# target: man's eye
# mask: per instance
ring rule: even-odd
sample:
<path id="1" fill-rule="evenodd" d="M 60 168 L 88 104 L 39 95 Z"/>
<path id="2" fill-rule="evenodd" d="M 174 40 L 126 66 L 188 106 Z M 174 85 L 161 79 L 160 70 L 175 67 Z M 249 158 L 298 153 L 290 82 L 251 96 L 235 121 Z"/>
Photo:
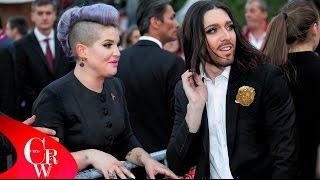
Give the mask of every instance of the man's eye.
<path id="1" fill-rule="evenodd" d="M 235 25 L 233 24 L 231 24 L 227 26 L 227 30 L 234 30 L 235 29 Z"/>
<path id="2" fill-rule="evenodd" d="M 217 30 L 218 29 L 213 27 L 208 29 L 207 28 L 206 33 L 215 33 Z"/>

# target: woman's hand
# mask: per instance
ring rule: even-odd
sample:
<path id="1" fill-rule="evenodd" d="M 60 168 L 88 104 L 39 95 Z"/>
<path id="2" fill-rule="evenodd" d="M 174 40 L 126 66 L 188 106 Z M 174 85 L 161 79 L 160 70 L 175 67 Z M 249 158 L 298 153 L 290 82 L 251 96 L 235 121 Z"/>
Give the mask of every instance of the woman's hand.
<path id="1" fill-rule="evenodd" d="M 155 179 L 155 176 L 159 174 L 161 174 L 165 176 L 166 178 L 173 179 L 178 179 L 178 177 L 168 168 L 162 164 L 155 160 L 150 157 L 149 157 L 142 163 L 144 163 L 145 169 L 147 174 L 150 179 Z"/>
<path id="2" fill-rule="evenodd" d="M 183 88 L 187 97 L 189 101 L 189 103 L 200 105 L 204 105 L 208 98 L 208 94 L 206 85 L 203 83 L 199 75 L 193 72 L 187 71 L 180 77 L 182 78 Z"/>
<path id="3" fill-rule="evenodd" d="M 119 178 L 124 179 L 132 178 L 135 179 L 135 176 L 127 169 L 123 166 L 121 162 L 111 155 L 98 150 L 93 149 L 88 151 L 90 152 L 85 156 L 91 165 L 92 165 L 97 169 L 101 171 L 106 179 L 115 179 Z"/>

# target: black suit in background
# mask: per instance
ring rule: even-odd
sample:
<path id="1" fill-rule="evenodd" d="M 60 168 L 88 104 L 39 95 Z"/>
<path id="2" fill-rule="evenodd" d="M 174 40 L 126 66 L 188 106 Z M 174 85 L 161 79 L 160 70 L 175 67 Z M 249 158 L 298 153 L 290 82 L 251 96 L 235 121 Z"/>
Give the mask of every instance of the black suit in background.
<path id="1" fill-rule="evenodd" d="M 14 163 L 16 160 L 16 152 L 14 147 L 10 141 L 0 132 L 0 173 L 4 172 L 10 168 Z M 0 116 L 5 116 L 5 114 L 3 114 L 0 110 Z"/>
<path id="2" fill-rule="evenodd" d="M 320 108 L 319 104 L 320 100 L 320 57 L 316 53 L 309 51 L 303 52 L 289 53 L 289 58 L 292 65 L 291 74 L 296 76 L 296 78 L 291 80 L 290 84 L 290 88 L 292 92 L 293 100 L 295 105 L 296 111 L 297 122 L 298 132 L 300 143 L 300 160 L 301 176 L 307 178 L 315 178 L 315 173 L 318 147 L 320 139 L 319 133 L 320 131 L 320 114 L 319 112 Z"/>
<path id="3" fill-rule="evenodd" d="M 0 53 L 0 81 L 1 85 L 0 92 L 0 110 L 11 117 L 15 117 L 17 108 L 16 85 L 14 65 L 15 63 L 15 55 L 14 48 L 15 47 L 11 46 L 9 47 L 1 50 Z"/>
<path id="4" fill-rule="evenodd" d="M 33 31 L 32 33 L 28 35 L 14 44 L 16 48 L 16 65 L 17 79 L 20 86 L 19 90 L 22 100 L 26 100 L 26 117 L 20 117 L 24 119 L 30 116 L 31 108 L 34 101 L 42 89 L 50 83 L 68 73 L 74 66 L 70 59 L 66 58 L 58 40 L 55 34 L 55 69 L 54 74 L 49 70 L 48 66 L 47 61 L 39 43 Z"/>
<path id="5" fill-rule="evenodd" d="M 127 104 L 130 115 L 130 119 L 134 133 L 146 151 L 150 153 L 161 150 L 166 149 L 170 136 L 173 124 L 173 120 L 174 88 L 176 83 L 181 77 L 181 75 L 184 71 L 184 64 L 182 59 L 173 54 L 162 49 L 154 42 L 146 40 L 141 40 L 132 47 L 121 52 L 117 76 L 123 81 L 125 87 Z"/>
<path id="6" fill-rule="evenodd" d="M 261 65 L 255 72 L 245 73 L 240 73 L 236 66 L 232 66 L 230 73 L 226 99 L 226 123 L 227 143 L 230 167 L 233 178 L 252 178 L 259 179 L 286 178 L 284 179 L 295 177 L 297 160 L 296 153 L 295 118 L 295 114 L 293 102 L 285 80 L 280 71 L 273 66 L 269 65 Z M 184 92 L 181 81 L 175 87 L 175 108 L 176 116 L 172 134 L 167 151 L 167 157 L 169 168 L 179 175 L 186 173 L 192 166 L 196 166 L 196 178 L 210 178 L 209 151 L 209 134 L 207 114 L 205 107 L 200 128 L 197 133 L 190 133 L 185 119 L 187 108 L 188 100 Z M 247 107 L 235 103 L 236 97 L 238 89 L 243 86 L 249 86 L 254 88 L 256 94 L 253 103 Z"/>

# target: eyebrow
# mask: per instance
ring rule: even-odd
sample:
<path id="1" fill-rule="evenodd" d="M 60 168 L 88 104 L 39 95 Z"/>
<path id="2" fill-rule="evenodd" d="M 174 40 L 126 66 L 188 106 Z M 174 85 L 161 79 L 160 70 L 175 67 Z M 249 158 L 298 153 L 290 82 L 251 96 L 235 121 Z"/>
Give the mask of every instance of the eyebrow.
<path id="1" fill-rule="evenodd" d="M 120 42 L 120 40 L 116 40 L 116 41 L 109 39 L 104 40 L 102 43 L 107 43 L 119 44 Z M 116 43 L 116 42 L 117 42 L 118 43 Z"/>
<path id="2" fill-rule="evenodd" d="M 113 40 L 107 39 L 103 41 L 103 43 L 108 42 L 114 43 L 116 41 Z"/>
<path id="3" fill-rule="evenodd" d="M 203 29 L 205 30 L 209 29 L 208 28 L 220 26 L 217 24 L 210 24 L 212 25 L 208 25 L 208 26 Z M 227 21 L 226 24 L 230 24 L 234 23 L 230 20 L 231 21 Z"/>

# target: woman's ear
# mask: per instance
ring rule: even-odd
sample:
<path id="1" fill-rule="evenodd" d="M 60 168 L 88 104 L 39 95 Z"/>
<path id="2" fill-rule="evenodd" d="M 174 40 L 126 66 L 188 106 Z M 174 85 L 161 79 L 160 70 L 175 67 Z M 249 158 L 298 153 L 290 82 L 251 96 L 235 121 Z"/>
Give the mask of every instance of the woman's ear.
<path id="1" fill-rule="evenodd" d="M 87 48 L 88 47 L 80 43 L 79 43 L 77 44 L 76 45 L 75 49 L 77 56 L 81 59 L 82 59 L 86 58 L 87 54 L 86 52 Z"/>

